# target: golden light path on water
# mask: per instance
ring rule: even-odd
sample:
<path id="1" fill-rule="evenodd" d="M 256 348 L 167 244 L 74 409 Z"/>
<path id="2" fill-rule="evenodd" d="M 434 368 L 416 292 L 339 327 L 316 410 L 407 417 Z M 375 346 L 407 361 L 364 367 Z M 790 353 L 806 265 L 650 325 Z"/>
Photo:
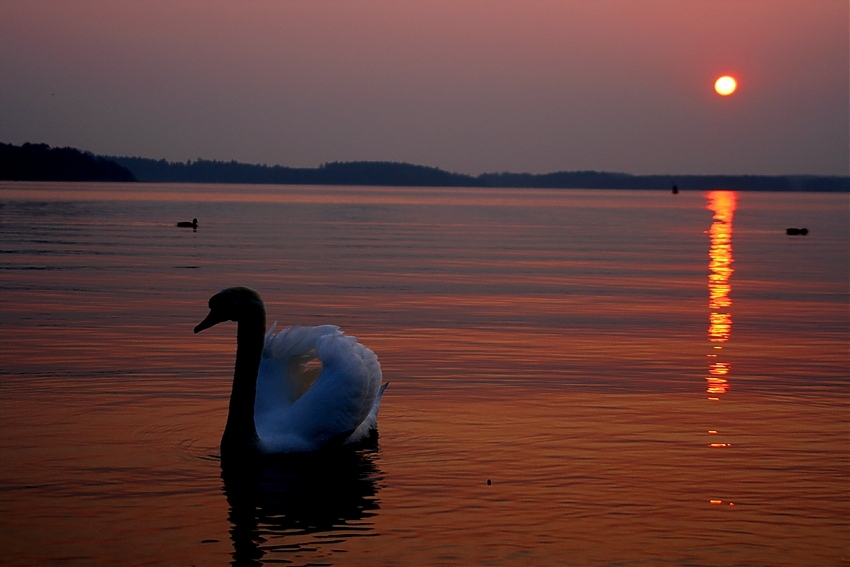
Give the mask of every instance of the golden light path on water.
<path id="1" fill-rule="evenodd" d="M 710 400 L 717 401 L 729 388 L 728 377 L 731 365 L 719 359 L 723 346 L 730 338 L 732 323 L 730 308 L 732 303 L 730 296 L 731 288 L 730 279 L 733 273 L 732 238 L 732 220 L 736 205 L 736 196 L 734 192 L 722 191 L 713 191 L 708 194 L 708 209 L 715 212 L 710 230 L 709 271 L 708 281 L 709 295 L 709 320 L 708 337 L 713 346 L 712 351 L 708 354 L 709 362 L 707 381 L 707 391 Z"/>
<path id="2" fill-rule="evenodd" d="M 731 285 L 730 280 L 733 273 L 732 236 L 732 222 L 736 204 L 736 193 L 729 191 L 713 191 L 707 194 L 708 202 L 707 208 L 715 214 L 709 232 L 710 239 L 708 287 L 709 293 L 709 317 L 708 338 L 712 348 L 708 355 L 708 371 L 706 376 L 708 401 L 719 402 L 721 396 L 729 390 L 730 364 L 721 358 L 723 346 L 730 338 L 732 325 L 731 304 Z M 731 447 L 731 443 L 719 441 L 707 444 L 712 449 Z M 711 498 L 710 505 L 726 504 L 721 498 Z M 718 429 L 710 429 L 707 433 L 711 436 L 719 435 Z M 734 502 L 727 503 L 733 506 Z"/>

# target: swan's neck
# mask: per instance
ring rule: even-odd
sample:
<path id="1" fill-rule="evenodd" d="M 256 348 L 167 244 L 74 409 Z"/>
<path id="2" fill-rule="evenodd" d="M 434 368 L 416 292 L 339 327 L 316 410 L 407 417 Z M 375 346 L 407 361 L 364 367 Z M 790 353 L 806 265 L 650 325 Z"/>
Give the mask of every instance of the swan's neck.
<path id="1" fill-rule="evenodd" d="M 264 344 L 265 324 L 265 314 L 261 314 L 238 321 L 236 359 L 233 383 L 229 406 L 228 418 L 222 439 L 221 452 L 223 457 L 227 454 L 253 454 L 259 451 L 259 442 L 254 419 L 257 376 Z"/>

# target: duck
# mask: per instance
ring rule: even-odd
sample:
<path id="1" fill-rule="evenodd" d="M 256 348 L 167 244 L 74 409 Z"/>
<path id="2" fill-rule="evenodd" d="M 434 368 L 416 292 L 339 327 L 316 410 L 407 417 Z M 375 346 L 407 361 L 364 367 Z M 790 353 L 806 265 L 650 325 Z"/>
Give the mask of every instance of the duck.
<path id="1" fill-rule="evenodd" d="M 786 229 L 786 234 L 789 235 L 801 235 L 805 236 L 809 232 L 807 228 L 798 228 L 792 227 Z"/>
<path id="2" fill-rule="evenodd" d="M 227 419 L 221 441 L 221 461 L 255 456 L 310 453 L 343 446 L 354 446 L 373 437 L 377 431 L 377 416 L 382 396 L 388 384 L 382 384 L 381 366 L 374 352 L 359 342 L 356 337 L 345 335 L 335 324 L 310 327 L 293 326 L 275 333 L 276 322 L 267 332 L 265 307 L 258 292 L 246 287 L 231 287 L 214 294 L 209 301 L 209 315 L 193 329 L 197 333 L 223 322 L 232 321 L 237 323 L 236 359 Z"/>
<path id="3" fill-rule="evenodd" d="M 185 228 L 190 228 L 197 229 L 198 227 L 198 222 L 197 218 L 193 218 L 192 222 L 184 221 L 178 222 L 176 226 L 178 227 Z"/>

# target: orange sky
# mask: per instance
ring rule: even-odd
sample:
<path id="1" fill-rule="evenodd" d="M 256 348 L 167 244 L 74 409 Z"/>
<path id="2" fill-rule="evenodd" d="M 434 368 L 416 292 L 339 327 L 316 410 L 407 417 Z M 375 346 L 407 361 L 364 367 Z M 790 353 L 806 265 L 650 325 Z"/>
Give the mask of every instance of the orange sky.
<path id="1" fill-rule="evenodd" d="M 0 17 L 0 142 L 39 142 L 80 147 L 99 153 L 185 160 L 197 157 L 310 167 L 329 161 L 368 160 L 407 161 L 466 173 L 592 169 L 638 173 L 848 174 L 848 1 L 842 0 L 717 0 L 473 1 L 469 0 L 200 2 L 156 1 L 133 3 L 85 0 L 4 2 Z M 721 73 L 737 76 L 740 89 L 731 97 L 717 97 L 712 86 Z"/>

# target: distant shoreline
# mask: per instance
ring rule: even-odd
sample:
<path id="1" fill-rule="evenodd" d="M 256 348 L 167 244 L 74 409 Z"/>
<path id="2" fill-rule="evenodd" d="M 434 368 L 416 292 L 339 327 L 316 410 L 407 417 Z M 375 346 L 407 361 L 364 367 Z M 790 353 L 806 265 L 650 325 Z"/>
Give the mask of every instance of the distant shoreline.
<path id="1" fill-rule="evenodd" d="M 722 189 L 758 191 L 850 192 L 850 177 L 808 176 L 707 175 L 637 175 L 592 171 L 569 171 L 544 174 L 514 173 L 485 173 L 477 176 L 448 172 L 437 168 L 394 162 L 333 162 L 314 168 L 297 168 L 205 160 L 179 162 L 133 157 L 107 157 L 131 171 L 139 181 L 160 182 L 338 185 L 515 188 L 648 189 L 670 191 L 674 185 L 680 190 L 701 190 Z"/>
<path id="2" fill-rule="evenodd" d="M 315 185 L 350 185 L 413 187 L 541 188 L 562 189 L 616 189 L 671 190 L 675 186 L 679 191 L 724 189 L 743 191 L 850 192 L 850 176 L 786 175 L 640 175 L 593 171 L 565 171 L 542 174 L 518 173 L 484 173 L 476 176 L 449 172 L 433 167 L 394 162 L 332 162 L 313 168 L 297 168 L 200 159 L 186 162 L 173 162 L 137 157 L 98 156 L 72 148 L 51 148 L 44 144 L 25 144 L 19 147 L 0 143 L 0 179 L 27 181 L 110 181 L 164 183 L 205 183 Z"/>

